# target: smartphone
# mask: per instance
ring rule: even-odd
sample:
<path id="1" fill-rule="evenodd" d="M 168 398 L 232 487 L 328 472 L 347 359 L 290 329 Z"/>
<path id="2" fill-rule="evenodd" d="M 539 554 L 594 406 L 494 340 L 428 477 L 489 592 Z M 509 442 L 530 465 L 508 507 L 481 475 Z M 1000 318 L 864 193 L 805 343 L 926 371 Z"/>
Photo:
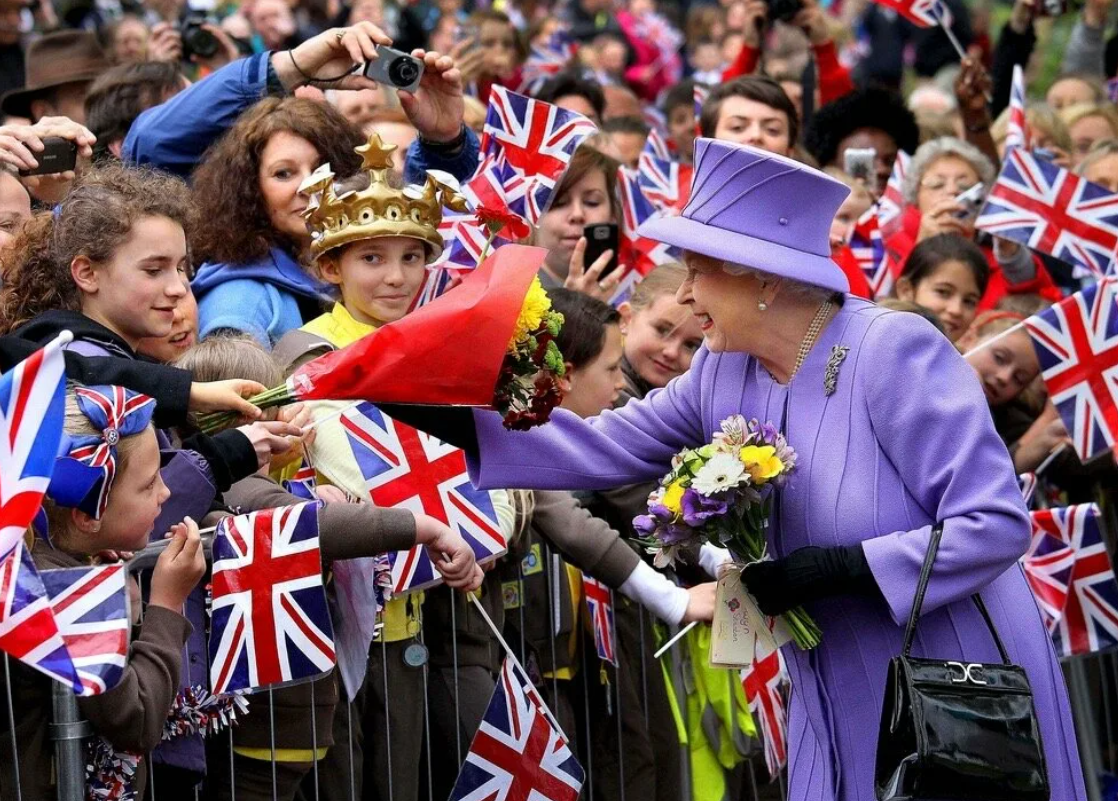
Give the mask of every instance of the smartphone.
<path id="1" fill-rule="evenodd" d="M 612 250 L 612 255 L 609 261 L 600 274 L 599 279 L 604 278 L 618 268 L 619 250 L 619 226 L 615 223 L 609 223 L 584 226 L 584 235 L 587 240 L 587 245 L 584 258 L 584 266 L 587 270 L 597 261 L 600 256 L 608 250 Z"/>
<path id="2" fill-rule="evenodd" d="M 985 188 L 983 183 L 979 182 L 965 191 L 961 193 L 954 199 L 957 204 L 962 207 L 962 211 L 956 212 L 956 217 L 964 220 L 977 216 L 984 198 Z"/>
<path id="3" fill-rule="evenodd" d="M 875 148 L 847 148 L 844 152 L 844 170 L 851 178 L 864 182 L 871 192 L 877 193 L 875 164 L 877 156 Z"/>
<path id="4" fill-rule="evenodd" d="M 78 149 L 76 144 L 70 140 L 59 137 L 45 137 L 43 140 L 44 150 L 38 153 L 33 153 L 38 163 L 38 167 L 28 170 L 21 170 L 19 174 L 23 176 L 29 176 L 61 173 L 75 169 Z"/>

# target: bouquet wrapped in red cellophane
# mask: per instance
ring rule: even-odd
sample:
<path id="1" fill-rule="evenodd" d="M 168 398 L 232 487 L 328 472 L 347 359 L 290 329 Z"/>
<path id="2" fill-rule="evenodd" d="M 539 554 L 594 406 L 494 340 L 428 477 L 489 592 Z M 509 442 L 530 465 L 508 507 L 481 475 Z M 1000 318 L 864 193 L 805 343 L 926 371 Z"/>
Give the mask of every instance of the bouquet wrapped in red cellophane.
<path id="1" fill-rule="evenodd" d="M 563 317 L 550 310 L 550 303 L 536 275 L 548 251 L 539 248 L 508 244 L 493 253 L 456 288 L 393 323 L 387 324 L 344 348 L 326 354 L 297 368 L 285 383 L 249 400 L 262 408 L 313 400 L 356 400 L 378 403 L 491 407 L 501 411 L 509 428 L 525 428 L 544 422 L 561 398 L 556 379 L 563 374 L 563 360 L 554 341 Z M 218 413 L 199 418 L 201 428 L 210 432 L 234 423 L 235 414 Z"/>

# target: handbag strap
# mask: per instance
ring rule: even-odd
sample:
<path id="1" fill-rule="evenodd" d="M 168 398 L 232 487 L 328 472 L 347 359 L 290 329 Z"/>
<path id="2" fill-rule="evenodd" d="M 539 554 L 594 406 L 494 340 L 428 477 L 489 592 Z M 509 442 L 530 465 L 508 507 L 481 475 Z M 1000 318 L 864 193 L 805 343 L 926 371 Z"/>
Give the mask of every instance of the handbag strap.
<path id="1" fill-rule="evenodd" d="M 909 657 L 917 621 L 921 612 L 932 568 L 937 554 L 943 531 L 943 523 L 938 523 L 933 527 L 927 551 L 921 570 L 913 606 L 907 624 L 902 654 L 905 658 Z M 1005 665 L 1012 665 L 1008 654 L 984 603 L 979 593 L 974 593 L 971 597 L 979 611 L 989 630 L 1002 660 Z"/>

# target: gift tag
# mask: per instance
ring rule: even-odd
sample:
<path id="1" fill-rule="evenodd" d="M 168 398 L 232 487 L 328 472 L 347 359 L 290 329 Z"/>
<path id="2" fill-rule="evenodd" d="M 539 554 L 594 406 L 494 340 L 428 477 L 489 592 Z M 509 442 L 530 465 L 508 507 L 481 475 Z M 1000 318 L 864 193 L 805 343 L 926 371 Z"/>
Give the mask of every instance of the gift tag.
<path id="1" fill-rule="evenodd" d="M 716 589 L 715 609 L 712 622 L 710 662 L 713 667 L 746 667 L 752 665 L 757 637 L 760 630 L 768 631 L 763 618 L 741 583 L 741 565 L 727 565 L 721 570 Z"/>

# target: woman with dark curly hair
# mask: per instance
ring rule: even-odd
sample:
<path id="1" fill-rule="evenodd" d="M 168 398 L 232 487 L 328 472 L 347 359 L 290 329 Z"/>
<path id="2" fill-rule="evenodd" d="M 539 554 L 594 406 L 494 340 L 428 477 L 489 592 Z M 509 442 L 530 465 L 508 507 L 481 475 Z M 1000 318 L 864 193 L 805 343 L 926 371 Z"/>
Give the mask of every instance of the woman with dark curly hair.
<path id="1" fill-rule="evenodd" d="M 844 168 L 844 154 L 848 148 L 872 148 L 876 150 L 875 169 L 878 187 L 885 188 L 899 150 L 912 155 L 919 143 L 919 131 L 915 118 L 899 94 L 883 88 L 868 88 L 857 90 L 819 108 L 804 133 L 804 146 L 822 167 Z"/>
<path id="2" fill-rule="evenodd" d="M 299 266 L 299 254 L 311 240 L 302 216 L 308 199 L 297 192 L 301 182 L 319 165 L 328 161 L 339 176 L 355 172 L 361 161 L 353 149 L 362 143 L 361 133 L 329 105 L 298 98 L 266 98 L 248 111 L 208 152 L 194 174 L 193 186 L 200 218 L 192 242 L 197 262 L 203 262 L 192 285 L 199 304 L 199 333 L 201 337 L 222 329 L 250 334 L 268 348 L 286 332 L 321 314 L 320 302 L 328 298 L 328 287 Z"/>

